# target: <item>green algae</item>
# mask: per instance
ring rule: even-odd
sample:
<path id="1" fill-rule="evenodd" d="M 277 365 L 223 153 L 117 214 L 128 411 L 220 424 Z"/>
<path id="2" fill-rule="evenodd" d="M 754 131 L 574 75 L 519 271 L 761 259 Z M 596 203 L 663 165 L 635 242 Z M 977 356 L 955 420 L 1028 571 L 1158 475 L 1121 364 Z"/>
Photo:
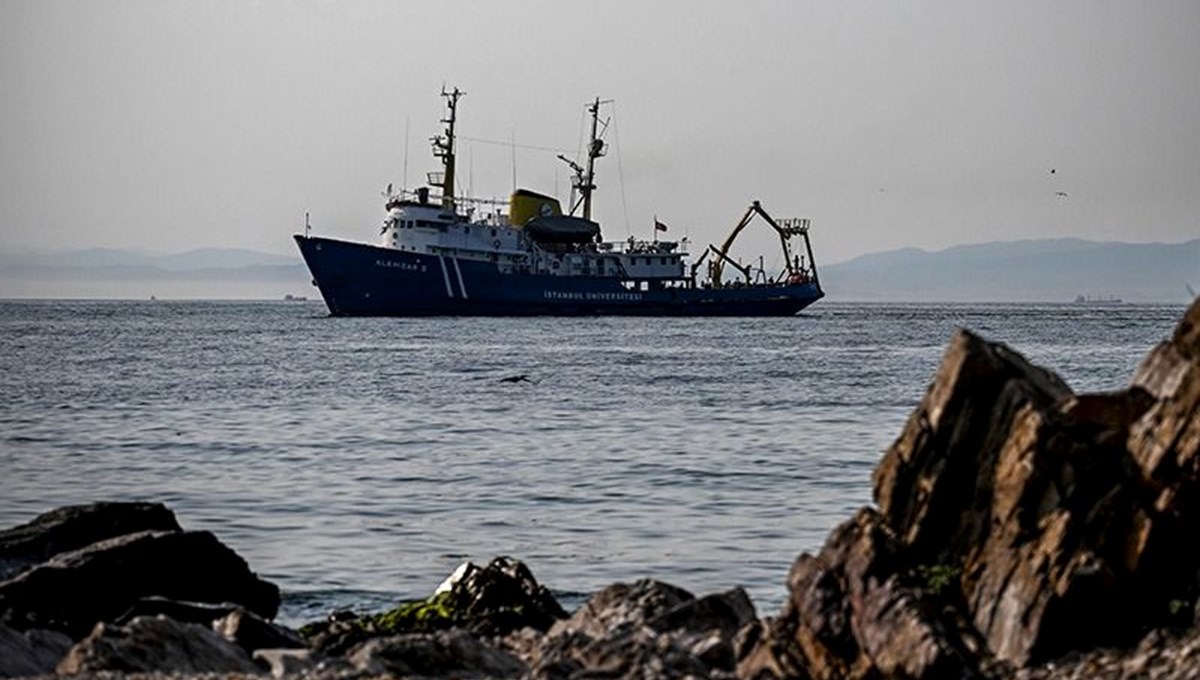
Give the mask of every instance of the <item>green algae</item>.
<path id="1" fill-rule="evenodd" d="M 456 599 L 450 591 L 433 595 L 428 599 L 405 602 L 389 611 L 366 617 L 364 621 L 379 631 L 390 634 L 396 634 L 416 632 L 429 632 L 451 628 L 465 618 L 465 613 L 458 610 Z"/>

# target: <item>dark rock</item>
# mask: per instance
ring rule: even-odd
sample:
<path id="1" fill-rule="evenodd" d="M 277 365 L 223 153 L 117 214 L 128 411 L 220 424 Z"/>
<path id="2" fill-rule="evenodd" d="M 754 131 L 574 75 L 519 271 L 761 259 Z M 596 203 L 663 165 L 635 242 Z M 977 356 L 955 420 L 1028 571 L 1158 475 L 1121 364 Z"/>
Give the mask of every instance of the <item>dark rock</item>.
<path id="1" fill-rule="evenodd" d="M 133 602 L 130 607 L 111 622 L 120 625 L 125 625 L 135 618 L 163 616 L 181 622 L 201 624 L 207 626 L 241 608 L 238 604 L 230 602 L 215 603 L 185 602 L 158 596 L 142 597 Z"/>
<path id="2" fill-rule="evenodd" d="M 916 678 L 1007 676 L 1012 668 L 1059 660 L 1026 677 L 1142 677 L 1146 668 L 1165 668 L 1156 655 L 1168 649 L 1173 659 L 1193 659 L 1196 645 L 1164 635 L 1144 639 L 1140 652 L 1088 652 L 1106 644 L 1121 650 L 1154 626 L 1186 625 L 1197 598 L 1200 552 L 1189 549 L 1200 521 L 1200 300 L 1196 301 L 1175 334 L 1144 360 L 1128 390 L 1104 394 L 1074 395 L 1062 381 L 1002 345 L 986 342 L 964 330 L 954 338 L 926 395 L 874 474 L 878 513 L 867 509 L 834 531 L 820 555 L 797 559 L 789 579 L 790 597 L 778 618 L 744 628 L 736 645 L 739 677 Z"/>
<path id="3" fill-rule="evenodd" d="M 176 673 L 257 673 L 261 670 L 242 649 L 205 627 L 195 624 L 177 622 L 164 617 L 134 619 L 126 626 L 99 623 L 91 634 L 71 648 L 58 665 L 57 673 L 67 675 L 108 671 L 128 673 L 151 672 Z"/>
<path id="4" fill-rule="evenodd" d="M 461 626 L 481 636 L 503 635 L 526 627 L 544 631 L 557 621 L 566 618 L 567 614 L 546 587 L 539 585 L 529 570 L 521 561 L 508 557 L 497 557 L 483 568 L 470 570 L 450 588 L 451 608 Z"/>
<path id="5" fill-rule="evenodd" d="M 655 630 L 664 632 L 673 631 L 684 631 L 696 633 L 707 633 L 714 630 L 720 633 L 723 637 L 731 639 L 744 627 L 757 618 L 754 605 L 744 590 L 739 587 L 726 592 L 686 601 L 666 612 L 647 621 L 646 625 Z"/>
<path id="6" fill-rule="evenodd" d="M 1200 628 L 1182 634 L 1153 631 L 1133 649 L 1101 649 L 1019 670 L 1015 675 L 1016 680 L 1195 680 L 1200 677 Z"/>
<path id="7" fill-rule="evenodd" d="M 13 577 L 19 572 L 61 553 L 76 550 L 99 541 L 140 531 L 181 531 L 173 513 L 160 503 L 122 503 L 116 502 L 62 507 L 40 515 L 28 523 L 0 532 L 0 581 Z"/>
<path id="8" fill-rule="evenodd" d="M 675 586 L 651 579 L 642 579 L 631 584 L 621 583 L 612 584 L 594 595 L 568 619 L 557 624 L 552 632 L 559 634 L 566 632 L 579 633 L 598 638 L 603 637 L 645 625 L 652 620 L 666 615 L 680 606 L 694 601 L 695 597 L 689 592 Z"/>
<path id="9" fill-rule="evenodd" d="M 1177 547 L 1190 541 L 1200 514 L 1199 454 L 1200 350 L 1194 329 L 1200 317 L 1200 302 L 1191 308 L 1174 339 L 1160 346 L 1143 363 L 1130 390 L 1109 394 L 1073 396 L 1059 380 L 1006 349 L 962 331 L 948 350 L 932 387 L 875 473 L 876 497 L 880 510 L 919 564 L 940 566 L 956 574 L 954 586 L 991 650 L 1000 658 L 1020 665 L 1099 645 L 1128 643 L 1149 626 L 1166 623 L 1176 601 L 1195 601 L 1195 577 L 1200 560 L 1193 550 L 1182 554 Z"/>
<path id="10" fill-rule="evenodd" d="M 462 630 L 451 630 L 432 633 L 417 633 L 369 640 L 352 651 L 347 657 L 350 663 L 361 672 L 377 674 L 411 675 L 441 677 L 495 678 L 518 677 L 526 671 L 525 665 L 513 656 L 484 643 Z"/>
<path id="11" fill-rule="evenodd" d="M 212 627 L 216 632 L 250 653 L 260 649 L 307 648 L 307 643 L 299 634 L 283 626 L 269 622 L 246 610 L 239 607 L 223 618 L 213 622 Z"/>
<path id="12" fill-rule="evenodd" d="M 852 520 L 835 529 L 818 557 L 802 555 L 794 565 L 789 580 L 790 598 L 782 614 L 763 628 L 751 630 L 738 667 L 738 677 L 807 677 L 823 679 L 895 677 L 900 678 L 979 678 L 977 654 L 963 641 L 960 623 L 944 619 L 940 612 L 926 600 L 906 558 L 904 548 L 875 511 L 863 509 Z"/>
<path id="13" fill-rule="evenodd" d="M 142 532 L 103 541 L 73 552 L 61 554 L 42 564 L 0 584 L 0 607 L 19 628 L 44 627 L 63 631 L 77 639 L 88 633 L 97 621 L 110 621 L 122 614 L 141 598 L 152 596 L 202 602 L 234 602 L 267 618 L 275 616 L 279 602 L 279 588 L 252 573 L 243 559 L 207 532 Z"/>
<path id="14" fill-rule="evenodd" d="M 736 663 L 735 638 L 738 630 L 756 619 L 753 606 L 742 589 L 698 599 L 685 590 L 653 580 L 642 580 L 631 584 L 615 583 L 598 592 L 568 619 L 557 623 L 539 640 L 509 636 L 504 642 L 531 666 L 530 675 L 535 678 L 586 677 L 634 678 L 657 677 L 673 678 L 732 676 Z"/>
<path id="15" fill-rule="evenodd" d="M 276 678 L 301 675 L 318 669 L 321 663 L 311 650 L 305 649 L 283 648 L 281 649 L 259 649 L 253 652 L 252 658 L 261 666 L 268 668 L 271 674 Z"/>
<path id="16" fill-rule="evenodd" d="M 307 624 L 300 631 L 312 648 L 325 655 L 338 655 L 368 639 L 410 633 L 427 633 L 458 628 L 483 637 L 503 636 L 526 627 L 545 631 L 556 621 L 566 617 L 566 613 L 546 588 L 538 584 L 526 566 L 518 560 L 506 557 L 497 557 L 483 569 L 468 563 L 461 568 L 429 598 L 407 602 L 383 614 Z"/>
<path id="17" fill-rule="evenodd" d="M 21 632 L 0 624 L 0 677 L 15 677 L 53 674 L 57 664 L 71 646 L 72 642 L 66 635 L 54 631 L 36 630 Z"/>

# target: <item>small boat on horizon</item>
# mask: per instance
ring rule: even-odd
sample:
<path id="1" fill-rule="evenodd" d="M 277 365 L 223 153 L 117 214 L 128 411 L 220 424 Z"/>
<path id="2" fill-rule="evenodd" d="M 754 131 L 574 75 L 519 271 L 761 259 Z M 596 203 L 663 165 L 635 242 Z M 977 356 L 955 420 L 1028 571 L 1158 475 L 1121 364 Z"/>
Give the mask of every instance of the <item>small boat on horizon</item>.
<path id="1" fill-rule="evenodd" d="M 558 199 L 526 189 L 516 189 L 506 203 L 456 196 L 456 114 L 461 90 L 442 91 L 448 106 L 444 134 L 432 138 L 434 155 L 442 161 L 443 172 L 429 173 L 429 184 L 412 191 L 387 189 L 379 243 L 372 245 L 310 235 L 307 219 L 304 232 L 293 237 L 332 316 L 477 315 L 481 316 L 560 315 L 769 316 L 793 315 L 823 297 L 809 239 L 809 219 L 775 219 L 755 200 L 722 244 L 709 246 L 691 262 L 686 241 L 658 240 L 669 228 L 655 217 L 652 240 L 605 241 L 591 213 L 596 183 L 595 162 L 605 154 L 608 120 L 601 121 L 599 97 L 587 105 L 592 132 L 582 163 L 560 156 L 574 171 L 569 211 L 564 212 Z M 767 272 L 763 258 L 746 266 L 729 254 L 736 237 L 758 216 L 776 232 L 782 251 L 783 270 Z"/>
<path id="2" fill-rule="evenodd" d="M 1075 298 L 1074 303 L 1077 304 L 1102 305 L 1109 305 L 1124 304 L 1123 299 L 1113 296 L 1088 296 L 1081 294 Z"/>

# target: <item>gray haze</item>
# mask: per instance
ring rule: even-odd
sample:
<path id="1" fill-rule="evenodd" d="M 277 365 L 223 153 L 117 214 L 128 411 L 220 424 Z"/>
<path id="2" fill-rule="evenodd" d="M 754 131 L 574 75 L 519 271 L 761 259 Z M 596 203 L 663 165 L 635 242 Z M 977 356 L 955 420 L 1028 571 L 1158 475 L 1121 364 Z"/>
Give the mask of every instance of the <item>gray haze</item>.
<path id="1" fill-rule="evenodd" d="M 373 241 L 382 212 L 380 192 L 388 182 L 403 183 L 407 121 L 409 187 L 435 167 L 426 139 L 439 131 L 442 84 L 463 88 L 459 132 L 470 138 L 575 150 L 579 145 L 584 102 L 597 95 L 615 99 L 614 151 L 601 162 L 597 213 L 609 237 L 648 236 L 653 215 L 699 243 L 720 239 L 754 197 L 779 216 L 810 216 L 819 263 L 906 246 L 935 249 L 973 242 L 1049 237 L 1179 242 L 1200 234 L 1200 2 L 532 2 L 404 2 L 115 0 L 110 2 L 6 0 L 0 4 L 0 243 L 3 250 L 108 247 L 174 252 L 203 247 L 249 248 L 287 255 L 308 210 L 318 234 Z M 462 143 L 459 179 L 478 196 L 505 196 L 512 189 L 514 156 L 520 185 L 566 196 L 567 172 L 551 153 L 482 142 Z"/>

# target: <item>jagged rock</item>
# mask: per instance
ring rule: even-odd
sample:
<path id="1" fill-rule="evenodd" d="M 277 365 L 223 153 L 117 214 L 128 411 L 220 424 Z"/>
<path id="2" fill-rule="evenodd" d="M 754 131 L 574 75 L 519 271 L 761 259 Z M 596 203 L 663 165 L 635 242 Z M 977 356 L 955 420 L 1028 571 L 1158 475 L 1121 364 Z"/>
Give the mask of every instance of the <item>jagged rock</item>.
<path id="1" fill-rule="evenodd" d="M 556 624 L 551 631 L 551 635 L 560 635 L 567 632 L 595 637 L 603 637 L 644 625 L 651 620 L 664 615 L 682 605 L 696 600 L 691 593 L 675 586 L 651 579 L 642 579 L 631 584 L 619 583 L 608 586 L 591 597 L 569 618 Z"/>
<path id="2" fill-rule="evenodd" d="M 75 638 L 85 636 L 97 621 L 111 621 L 127 610 L 140 598 L 156 595 L 172 599 L 206 602 L 235 602 L 267 618 L 275 616 L 279 603 L 279 589 L 250 571 L 245 561 L 208 532 L 141 532 L 103 541 L 76 551 L 61 554 L 0 584 L 0 611 L 4 611 L 17 628 L 44 627 L 63 631 Z"/>
<path id="3" fill-rule="evenodd" d="M 525 665 L 515 657 L 484 643 L 462 630 L 451 630 L 432 633 L 416 633 L 369 640 L 353 650 L 346 658 L 359 671 L 372 674 L 416 675 L 420 676 L 500 678 L 521 676 L 526 670 Z"/>
<path id="4" fill-rule="evenodd" d="M 1189 549 L 1200 521 L 1200 300 L 1193 304 L 1175 334 L 1143 361 L 1128 390 L 1075 396 L 1061 380 L 1007 348 L 961 330 L 952 341 L 926 395 L 874 473 L 877 513 L 867 510 L 834 531 L 819 557 L 802 556 L 792 569 L 789 600 L 777 619 L 742 630 L 738 676 L 824 678 L 997 676 L 1011 666 L 1030 666 L 1075 650 L 1129 644 L 1150 627 L 1166 624 L 1189 625 L 1197 592 L 1200 552 Z"/>
<path id="5" fill-rule="evenodd" d="M 902 545 L 874 510 L 863 509 L 851 520 L 835 529 L 819 556 L 802 555 L 793 566 L 788 582 L 791 596 L 780 616 L 754 633 L 738 664 L 739 678 L 796 677 L 824 680 L 888 677 L 905 678 L 980 678 L 977 645 L 964 643 L 961 623 L 941 613 L 935 599 L 923 593 Z"/>
<path id="6" fill-rule="evenodd" d="M 1125 644 L 1148 626 L 1164 622 L 1171 601 L 1195 599 L 1195 576 L 1199 562 L 1193 551 L 1179 552 L 1200 517 L 1197 476 L 1200 435 L 1200 350 L 1195 327 L 1200 321 L 1200 301 L 1188 313 L 1172 341 L 1162 344 L 1143 364 L 1129 389 L 1111 394 L 1073 395 L 1061 382 L 1008 349 L 961 331 L 948 350 L 932 387 L 875 473 L 876 497 L 880 510 L 919 563 L 953 570 L 973 621 L 997 657 L 1020 665 L 1103 644 Z"/>
<path id="7" fill-rule="evenodd" d="M 1014 680 L 1197 680 L 1200 676 L 1200 629 L 1194 629 L 1184 634 L 1168 633 L 1158 630 L 1151 632 L 1133 650 L 1115 649 L 1102 649 L 1018 671 Z"/>
<path id="8" fill-rule="evenodd" d="M 305 625 L 300 631 L 314 649 L 326 655 L 337 655 L 370 638 L 410 633 L 427 633 L 459 627 L 481 637 L 501 636 L 527 627 L 542 631 L 567 615 L 548 590 L 538 584 L 526 566 L 518 560 L 498 556 L 483 569 L 469 564 L 460 568 L 427 599 L 407 602 L 385 613 L 346 620 L 321 622 Z"/>
<path id="9" fill-rule="evenodd" d="M 99 541 L 141 531 L 181 531 L 173 513 L 161 504 L 111 502 L 62 507 L 40 515 L 26 524 L 0 531 L 0 581 L 13 577 L 19 572 L 61 553 L 76 550 Z"/>
<path id="10" fill-rule="evenodd" d="M 521 561 L 508 557 L 497 557 L 481 569 L 469 570 L 448 590 L 453 602 L 451 606 L 463 627 L 481 636 L 501 635 L 527 627 L 543 631 L 567 615 L 548 589 L 538 583 L 529 570 Z"/>
<path id="11" fill-rule="evenodd" d="M 613 584 L 594 595 L 569 619 L 558 622 L 541 639 L 523 639 L 511 636 L 504 642 L 531 666 L 531 675 L 536 678 L 554 678 L 579 675 L 619 678 L 672 677 L 715 677 L 732 675 L 736 659 L 734 640 L 738 629 L 755 620 L 754 608 L 742 588 L 698 599 L 685 590 L 653 580 L 642 580 L 631 584 Z"/>
<path id="12" fill-rule="evenodd" d="M 306 648 L 308 643 L 295 632 L 285 627 L 267 621 L 249 611 L 239 607 L 224 617 L 212 623 L 213 630 L 250 653 L 260 649 Z"/>
<path id="13" fill-rule="evenodd" d="M 724 593 L 710 595 L 686 601 L 664 613 L 649 619 L 646 623 L 649 627 L 660 632 L 675 631 L 684 631 L 696 633 L 707 633 L 715 631 L 725 638 L 732 639 L 744 626 L 756 620 L 757 615 L 753 604 L 743 588 L 738 587 Z"/>
<path id="14" fill-rule="evenodd" d="M 0 677 L 16 677 L 52 674 L 58 662 L 73 644 L 68 636 L 54 631 L 36 630 L 21 632 L 0 624 Z"/>
<path id="15" fill-rule="evenodd" d="M 179 673 L 257 673 L 261 671 L 244 650 L 204 627 L 196 624 L 176 622 L 165 617 L 141 617 L 133 620 L 126 626 L 98 623 L 91 634 L 71 648 L 57 667 L 57 673 L 67 675 L 108 671 L 129 673 L 148 672 Z"/>

